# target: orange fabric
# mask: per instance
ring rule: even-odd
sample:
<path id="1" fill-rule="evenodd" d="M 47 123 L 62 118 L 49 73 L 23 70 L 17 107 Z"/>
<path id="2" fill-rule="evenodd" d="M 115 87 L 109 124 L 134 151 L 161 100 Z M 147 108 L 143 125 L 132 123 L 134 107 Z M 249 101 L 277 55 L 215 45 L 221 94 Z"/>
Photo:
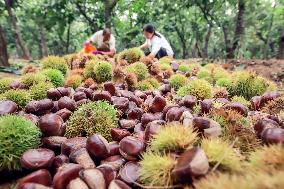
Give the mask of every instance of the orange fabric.
<path id="1" fill-rule="evenodd" d="M 90 53 L 97 50 L 96 47 L 91 44 L 86 44 L 84 48 L 84 52 L 86 53 Z"/>

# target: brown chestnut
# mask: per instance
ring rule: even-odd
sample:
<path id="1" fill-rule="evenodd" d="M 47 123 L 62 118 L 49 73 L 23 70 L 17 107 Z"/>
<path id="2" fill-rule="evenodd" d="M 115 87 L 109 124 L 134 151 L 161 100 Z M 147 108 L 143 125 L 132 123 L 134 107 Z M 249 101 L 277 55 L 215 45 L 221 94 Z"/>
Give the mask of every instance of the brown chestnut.
<path id="1" fill-rule="evenodd" d="M 232 102 L 234 103 L 230 103 L 223 106 L 225 107 L 223 108 L 233 110 L 245 116 L 249 115 L 248 114 L 248 110 L 250 110 L 244 105 L 238 102 Z"/>
<path id="2" fill-rule="evenodd" d="M 107 91 L 104 91 L 100 92 L 94 92 L 93 95 L 92 99 L 93 101 L 104 100 L 110 102 L 111 102 L 111 94 Z"/>
<path id="3" fill-rule="evenodd" d="M 71 180 L 72 180 L 78 177 L 79 176 L 79 172 L 84 168 L 80 165 L 71 163 L 66 163 L 68 164 L 64 164 L 60 167 L 58 169 L 55 175 L 54 176 L 53 181 L 53 185 L 54 189 L 65 189 Z"/>
<path id="4" fill-rule="evenodd" d="M 49 137 L 45 137 L 42 139 L 42 143 L 44 147 L 52 150 L 57 150 L 61 148 L 61 144 L 68 139 L 66 137 L 58 136 L 51 136 Z"/>
<path id="5" fill-rule="evenodd" d="M 44 169 L 40 169 L 40 170 L 35 171 L 22 178 L 18 181 L 17 188 L 21 188 L 22 185 L 26 183 L 35 183 L 40 184 L 46 186 L 51 186 L 52 182 L 52 178 L 48 170 Z"/>
<path id="6" fill-rule="evenodd" d="M 209 113 L 210 111 L 213 107 L 213 100 L 209 99 L 203 99 L 205 100 L 201 101 L 200 105 L 201 109 L 201 112 L 204 113 Z"/>
<path id="7" fill-rule="evenodd" d="M 254 126 L 254 130 L 255 130 L 257 136 L 260 137 L 261 137 L 262 132 L 266 129 L 271 128 L 275 128 L 279 126 L 279 124 L 273 120 L 267 118 L 263 118 L 265 119 L 262 119 L 256 122 Z"/>
<path id="8" fill-rule="evenodd" d="M 63 165 L 63 164 L 68 163 L 69 163 L 69 158 L 65 155 L 61 154 L 57 156 L 56 155 L 53 161 L 52 168 L 57 171 L 57 169 Z"/>
<path id="9" fill-rule="evenodd" d="M 260 96 L 256 96 L 252 97 L 250 101 L 252 109 L 255 110 L 259 110 L 261 107 L 261 101 L 262 97 Z"/>
<path id="10" fill-rule="evenodd" d="M 61 153 L 65 155 L 69 156 L 72 151 L 80 148 L 84 148 L 86 147 L 86 143 L 87 139 L 86 137 L 76 137 L 68 139 L 62 143 L 61 148 Z"/>
<path id="11" fill-rule="evenodd" d="M 110 150 L 109 145 L 106 139 L 100 135 L 96 134 L 95 134 L 91 136 L 87 139 L 87 142 L 86 147 L 92 158 L 102 159 L 107 157 L 108 155 L 109 157 Z"/>
<path id="12" fill-rule="evenodd" d="M 116 108 L 120 110 L 125 111 L 128 109 L 129 105 L 129 100 L 127 98 L 123 97 L 112 97 L 112 103 L 115 107 Z"/>
<path id="13" fill-rule="evenodd" d="M 79 92 L 75 92 L 73 97 L 75 101 L 79 101 L 83 99 L 87 99 L 87 97 L 85 93 L 84 92 L 78 91 Z"/>
<path id="14" fill-rule="evenodd" d="M 108 91 L 113 97 L 116 93 L 116 89 L 114 84 L 112 83 L 114 82 L 107 82 L 103 84 L 103 87 L 105 91 Z"/>
<path id="15" fill-rule="evenodd" d="M 159 95 L 158 95 L 154 97 L 151 102 L 149 107 L 150 109 L 150 111 L 154 112 L 152 113 L 158 112 L 162 112 L 162 111 L 166 105 L 166 101 L 165 98 Z"/>
<path id="16" fill-rule="evenodd" d="M 89 188 L 85 182 L 81 179 L 80 178 L 76 178 L 76 179 L 71 180 L 67 186 L 67 189 L 89 189 Z"/>
<path id="17" fill-rule="evenodd" d="M 51 187 L 45 186 L 40 184 L 34 183 L 26 183 L 22 185 L 17 187 L 17 189 L 53 189 Z"/>
<path id="18" fill-rule="evenodd" d="M 64 125 L 62 124 L 64 123 L 63 119 L 59 116 L 55 114 L 47 114 L 43 116 L 42 116 L 39 121 L 39 127 L 44 135 L 47 136 L 60 136 L 64 135 L 65 129 Z"/>
<path id="19" fill-rule="evenodd" d="M 140 120 L 143 114 L 143 109 L 139 108 L 131 108 L 133 109 L 129 109 L 127 113 L 127 117 L 128 119 L 132 119 L 136 120 L 134 119 Z"/>
<path id="20" fill-rule="evenodd" d="M 131 133 L 125 129 L 113 128 L 111 130 L 111 135 L 113 140 L 115 141 L 119 141 L 123 139 L 124 137 L 132 135 L 131 134 Z"/>
<path id="21" fill-rule="evenodd" d="M 197 99 L 196 97 L 191 95 L 187 95 L 186 97 L 185 95 L 179 103 L 180 106 L 184 106 L 191 109 L 197 104 Z"/>
<path id="22" fill-rule="evenodd" d="M 120 153 L 125 159 L 132 161 L 137 160 L 139 156 L 143 152 L 144 148 L 144 142 L 141 140 L 135 137 L 131 136 L 127 136 L 121 140 L 119 144 L 120 148 L 119 147 Z"/>
<path id="23" fill-rule="evenodd" d="M 30 149 L 24 152 L 21 157 L 20 161 L 22 166 L 23 167 L 29 170 L 36 170 L 46 168 L 52 167 L 51 166 L 55 156 L 54 152 L 51 150 L 43 148 L 39 148 L 37 149 Z"/>
<path id="24" fill-rule="evenodd" d="M 59 90 L 55 88 L 52 88 L 48 90 L 47 93 L 47 97 L 50 99 L 55 100 L 53 101 L 59 100 L 62 96 Z"/>
<path id="25" fill-rule="evenodd" d="M 71 153 L 69 157 L 70 161 L 74 163 L 76 163 L 80 165 L 85 169 L 90 168 L 95 168 L 95 163 L 94 163 L 86 149 L 87 148 L 81 148 L 77 149 L 72 152 Z"/>
<path id="26" fill-rule="evenodd" d="M 111 156 L 101 161 L 101 165 L 104 164 L 108 164 L 112 166 L 114 168 L 116 169 L 114 170 L 118 170 L 123 166 L 126 161 L 121 155 L 113 155 L 115 156 Z"/>
<path id="27" fill-rule="evenodd" d="M 71 111 L 65 108 L 63 109 L 62 109 L 56 112 L 55 114 L 60 116 L 64 121 L 67 121 L 68 120 L 72 113 Z"/>
<path id="28" fill-rule="evenodd" d="M 90 189 L 106 189 L 106 182 L 103 174 L 99 169 L 93 168 L 95 169 L 87 169 L 80 171 L 80 173 L 79 174 L 81 179 L 82 179 L 86 182 Z"/>
<path id="29" fill-rule="evenodd" d="M 119 155 L 120 154 L 119 149 L 119 143 L 116 141 L 112 141 L 114 142 L 110 142 L 109 145 L 110 150 L 109 155 L 111 156 L 115 155 Z"/>
<path id="30" fill-rule="evenodd" d="M 179 107 L 173 107 L 169 109 L 166 114 L 166 121 L 170 122 L 175 121 L 180 121 L 180 119 L 183 113 L 184 109 L 183 109 Z"/>
<path id="31" fill-rule="evenodd" d="M 119 124 L 122 129 L 133 129 L 137 123 L 137 122 L 138 121 L 134 120 L 121 119 L 120 121 L 119 119 Z"/>
<path id="32" fill-rule="evenodd" d="M 266 129 L 262 132 L 261 137 L 264 142 L 268 144 L 278 144 L 276 143 L 284 144 L 284 129 L 280 128 L 269 128 L 267 129 Z"/>
<path id="33" fill-rule="evenodd" d="M 111 181 L 115 179 L 117 176 L 117 172 L 113 166 L 109 164 L 103 164 L 97 167 L 97 169 L 98 169 L 103 173 L 105 181 L 106 187 L 108 187 Z"/>
<path id="34" fill-rule="evenodd" d="M 0 115 L 4 115 L 14 113 L 16 112 L 18 108 L 16 103 L 12 101 L 8 100 L 4 100 L 6 101 L 0 101 Z"/>
<path id="35" fill-rule="evenodd" d="M 137 181 L 137 180 L 139 177 L 139 172 L 141 167 L 140 167 L 139 163 L 131 161 L 127 162 L 120 170 L 119 173 L 119 177 L 120 179 L 128 184 L 132 184 Z"/>
<path id="36" fill-rule="evenodd" d="M 127 184 L 120 180 L 116 179 L 112 181 L 111 182 L 109 185 L 108 189 L 130 189 L 132 188 L 127 185 Z"/>
<path id="37" fill-rule="evenodd" d="M 75 100 L 72 99 L 66 96 L 62 97 L 58 100 L 58 105 L 59 109 L 63 109 L 65 108 L 71 111 L 74 111 L 76 109 L 76 105 Z"/>

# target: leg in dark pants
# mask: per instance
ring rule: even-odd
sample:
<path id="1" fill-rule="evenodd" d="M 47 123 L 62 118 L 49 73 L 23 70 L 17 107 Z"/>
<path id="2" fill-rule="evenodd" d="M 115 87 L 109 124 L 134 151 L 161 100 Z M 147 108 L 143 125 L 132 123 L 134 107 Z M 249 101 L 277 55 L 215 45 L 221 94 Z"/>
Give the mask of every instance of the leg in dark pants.
<path id="1" fill-rule="evenodd" d="M 168 56 L 167 52 L 165 48 L 160 48 L 160 49 L 156 55 L 155 58 L 159 59 L 165 56 Z M 146 55 L 144 56 L 148 56 L 151 52 L 147 51 L 143 53 Z"/>

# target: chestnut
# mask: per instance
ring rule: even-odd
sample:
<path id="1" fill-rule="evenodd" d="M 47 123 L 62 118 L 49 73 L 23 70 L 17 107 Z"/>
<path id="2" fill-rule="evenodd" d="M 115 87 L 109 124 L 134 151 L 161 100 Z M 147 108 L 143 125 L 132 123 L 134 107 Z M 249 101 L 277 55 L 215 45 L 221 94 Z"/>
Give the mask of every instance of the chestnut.
<path id="1" fill-rule="evenodd" d="M 51 166 L 55 156 L 54 152 L 51 150 L 43 148 L 39 148 L 37 149 L 30 149 L 24 152 L 21 157 L 20 160 L 22 167 L 27 169 L 30 170 L 36 170 L 46 168 L 52 167 Z"/>
<path id="2" fill-rule="evenodd" d="M 165 119 L 166 117 L 166 113 L 167 115 L 168 110 L 174 107 L 180 107 L 176 104 L 169 104 L 171 105 L 166 105 L 163 110 L 162 113 L 163 113 L 162 118 Z"/>
<path id="3" fill-rule="evenodd" d="M 119 146 L 120 154 L 126 159 L 132 161 L 137 160 L 139 155 L 143 152 L 144 148 L 144 142 L 141 140 L 135 137 L 131 136 L 127 136 L 120 141 Z"/>
<path id="4" fill-rule="evenodd" d="M 75 92 L 73 97 L 75 101 L 79 101 L 83 99 L 87 99 L 87 97 L 85 93 L 81 91 L 77 91 L 79 92 Z"/>
<path id="5" fill-rule="evenodd" d="M 204 129 L 206 129 L 210 128 L 210 120 L 209 118 L 201 117 L 195 117 L 194 119 L 193 117 L 192 123 L 194 128 L 198 130 L 198 131 L 203 133 Z"/>
<path id="6" fill-rule="evenodd" d="M 103 87 L 105 91 L 108 91 L 113 97 L 116 93 L 116 89 L 114 84 L 112 83 L 114 82 L 107 82 L 103 84 Z"/>
<path id="7" fill-rule="evenodd" d="M 249 109 L 245 106 L 242 104 L 238 102 L 232 102 L 234 103 L 230 103 L 223 106 L 225 107 L 223 108 L 233 110 L 243 115 L 243 116 L 247 116 L 248 115 L 248 111 Z"/>
<path id="8" fill-rule="evenodd" d="M 182 115 L 182 122 L 183 126 L 188 127 L 192 127 L 193 125 L 193 115 L 189 112 L 191 111 L 184 111 Z"/>
<path id="9" fill-rule="evenodd" d="M 145 130 L 145 143 L 149 142 L 153 137 L 153 135 L 157 134 L 162 127 L 163 127 L 162 125 L 157 123 L 154 121 L 149 123 L 148 123 Z"/>
<path id="10" fill-rule="evenodd" d="M 172 61 L 171 64 L 171 66 L 174 72 L 178 71 L 179 67 L 179 65 L 176 61 Z"/>
<path id="11" fill-rule="evenodd" d="M 113 166 L 109 164 L 103 164 L 97 167 L 97 169 L 98 169 L 103 173 L 105 181 L 106 187 L 108 187 L 111 181 L 115 179 L 117 176 L 117 172 Z"/>
<path id="12" fill-rule="evenodd" d="M 25 183 L 22 185 L 17 187 L 17 189 L 53 189 L 51 187 L 45 186 L 40 184 L 34 183 Z"/>
<path id="13" fill-rule="evenodd" d="M 57 89 L 60 93 L 62 97 L 65 96 L 69 96 L 70 94 L 70 90 L 69 92 L 68 88 L 62 87 L 58 87 Z"/>
<path id="14" fill-rule="evenodd" d="M 187 183 L 192 181 L 191 178 L 193 177 L 197 177 L 205 175 L 208 172 L 209 168 L 209 163 L 205 153 L 203 150 L 197 147 L 188 150 L 181 154 L 179 158 L 178 158 L 174 168 L 172 171 L 172 175 L 175 179 L 176 180 L 181 183 Z"/>
<path id="15" fill-rule="evenodd" d="M 120 110 L 125 111 L 128 109 L 129 105 L 129 100 L 127 98 L 123 97 L 112 97 L 112 103 L 115 107 L 116 108 Z"/>
<path id="16" fill-rule="evenodd" d="M 154 113 L 158 112 L 162 112 L 162 111 L 166 105 L 166 101 L 164 97 L 158 95 L 154 97 L 150 103 L 149 107 L 150 111 L 152 111 Z"/>
<path id="17" fill-rule="evenodd" d="M 119 173 L 119 177 L 120 179 L 128 184 L 132 184 L 137 181 L 137 180 L 139 177 L 139 172 L 141 167 L 140 167 L 139 163 L 131 161 L 127 162 L 120 170 Z"/>
<path id="18" fill-rule="evenodd" d="M 200 105 L 201 109 L 201 112 L 204 113 L 209 113 L 210 111 L 213 107 L 213 100 L 209 99 L 203 99 L 205 100 L 201 101 Z"/>
<path id="19" fill-rule="evenodd" d="M 265 119 L 262 119 L 256 122 L 254 126 L 254 130 L 255 130 L 257 136 L 260 137 L 261 137 L 261 135 L 263 131 L 264 130 L 270 128 L 275 128 L 279 126 L 279 124 L 275 121 L 267 118 L 263 118 Z"/>
<path id="20" fill-rule="evenodd" d="M 25 106 L 25 112 L 28 113 L 36 114 L 39 109 L 38 102 L 39 101 L 33 101 L 35 100 L 31 101 Z"/>
<path id="21" fill-rule="evenodd" d="M 35 171 L 22 178 L 18 181 L 17 188 L 21 188 L 22 185 L 26 183 L 35 183 L 40 184 L 46 186 L 51 186 L 52 182 L 52 178 L 48 170 L 44 169 L 40 169 L 40 170 Z"/>
<path id="22" fill-rule="evenodd" d="M 166 92 L 171 92 L 171 88 L 169 84 L 164 84 L 159 87 L 159 91 L 164 94 L 168 93 Z"/>
<path id="23" fill-rule="evenodd" d="M 161 117 L 157 115 L 150 113 L 144 113 L 141 118 L 141 122 L 143 126 L 145 126 L 150 122 L 157 120 L 159 120 Z"/>
<path id="24" fill-rule="evenodd" d="M 120 180 L 116 179 L 112 181 L 111 182 L 109 185 L 108 189 L 130 189 L 132 188 L 127 185 L 127 184 Z"/>
<path id="25" fill-rule="evenodd" d="M 67 189 L 89 189 L 89 188 L 85 182 L 81 179 L 80 178 L 76 178 L 76 179 L 71 180 L 67 186 Z"/>
<path id="26" fill-rule="evenodd" d="M 12 89 L 25 89 L 26 86 L 22 83 L 19 81 L 12 81 L 14 82 L 10 83 L 9 87 Z"/>
<path id="27" fill-rule="evenodd" d="M 68 163 L 64 164 L 60 167 L 58 169 L 55 175 L 54 176 L 53 181 L 53 185 L 54 189 L 65 189 L 71 180 L 72 180 L 78 177 L 79 176 L 79 172 L 84 168 L 80 165 L 71 163 Z"/>
<path id="28" fill-rule="evenodd" d="M 83 99 L 76 102 L 76 107 L 80 107 L 80 106 L 89 102 L 91 101 L 88 99 Z"/>
<path id="29" fill-rule="evenodd" d="M 63 136 L 65 132 L 65 128 L 63 124 L 64 123 L 63 119 L 59 116 L 55 114 L 47 114 L 43 116 L 42 116 L 39 121 L 39 127 L 44 135 L 47 136 Z"/>
<path id="30" fill-rule="evenodd" d="M 58 171 L 56 170 L 64 164 L 67 163 L 69 163 L 69 158 L 65 155 L 61 154 L 57 156 L 56 155 L 53 161 L 52 168 L 56 171 Z"/>
<path id="31" fill-rule="evenodd" d="M 138 121 L 134 120 L 121 119 L 120 121 L 119 119 L 119 124 L 122 129 L 133 129 L 137 123 L 137 122 Z"/>
<path id="32" fill-rule="evenodd" d="M 62 97 L 58 100 L 58 105 L 59 109 L 63 109 L 65 108 L 71 111 L 74 111 L 76 109 L 76 105 L 75 100 L 72 99 L 66 96 Z"/>
<path id="33" fill-rule="evenodd" d="M 56 115 L 58 115 L 65 121 L 67 121 L 71 115 L 73 113 L 71 111 L 65 108 L 63 109 L 62 109 L 56 112 Z"/>
<path id="34" fill-rule="evenodd" d="M 125 129 L 113 128 L 111 130 L 111 135 L 113 140 L 115 141 L 119 141 L 123 139 L 124 137 L 132 135 L 131 134 L 131 133 Z"/>
<path id="35" fill-rule="evenodd" d="M 109 145 L 106 139 L 100 135 L 96 134 L 95 134 L 91 136 L 87 139 L 87 142 L 86 147 L 92 158 L 96 158 L 100 159 L 107 158 L 105 157 L 109 156 L 110 150 Z"/>
<path id="36" fill-rule="evenodd" d="M 129 109 L 127 113 L 127 118 L 129 119 L 140 120 L 142 116 L 143 112 L 143 109 L 139 108 L 131 108 L 133 109 Z"/>
<path id="37" fill-rule="evenodd" d="M 53 101 L 49 99 L 41 99 L 43 100 L 39 100 L 38 103 L 38 111 L 45 112 L 43 111 L 47 111 L 53 109 L 54 105 Z"/>
<path id="38" fill-rule="evenodd" d="M 262 97 L 260 96 L 256 96 L 252 97 L 250 101 L 251 105 L 251 108 L 254 110 L 259 110 L 262 106 L 261 105 L 261 101 Z"/>
<path id="39" fill-rule="evenodd" d="M 44 147 L 52 150 L 59 150 L 61 148 L 61 144 L 68 139 L 66 137 L 58 136 L 51 136 L 49 137 L 45 137 L 42 139 L 42 143 Z"/>
<path id="40" fill-rule="evenodd" d="M 14 113 L 16 112 L 18 108 L 16 103 L 12 101 L 8 100 L 4 100 L 6 101 L 0 101 L 0 115 L 4 115 Z"/>
<path id="41" fill-rule="evenodd" d="M 81 148 L 77 149 L 72 152 L 71 153 L 69 157 L 70 161 L 74 163 L 78 163 L 80 165 L 85 169 L 90 168 L 95 168 L 95 163 L 94 163 L 86 149 L 87 148 Z"/>
<path id="42" fill-rule="evenodd" d="M 22 116 L 31 121 L 36 125 L 38 125 L 39 120 L 38 116 L 37 116 L 33 114 L 25 114 Z"/>
<path id="43" fill-rule="evenodd" d="M 139 90 L 136 90 L 134 93 L 134 95 L 144 100 L 147 98 L 147 95 L 143 92 Z"/>
<path id="44" fill-rule="evenodd" d="M 86 137 L 73 137 L 75 138 L 71 138 L 64 141 L 61 146 L 61 153 L 65 155 L 69 156 L 72 151 L 80 148 L 84 148 L 86 147 L 86 143 L 87 139 Z"/>
<path id="45" fill-rule="evenodd" d="M 113 155 L 115 156 L 111 156 L 101 161 L 101 165 L 106 164 L 110 165 L 116 170 L 118 170 L 122 167 L 126 161 L 121 155 Z"/>
<path id="46" fill-rule="evenodd" d="M 280 95 L 280 93 L 276 91 L 272 92 L 267 92 L 262 95 L 261 100 L 261 104 L 262 106 L 266 104 L 266 103 L 279 97 Z"/>
<path id="47" fill-rule="evenodd" d="M 111 156 L 115 155 L 119 155 L 120 154 L 119 149 L 119 143 L 116 141 L 112 141 L 114 142 L 110 142 L 109 145 L 110 150 L 109 155 Z"/>
<path id="48" fill-rule="evenodd" d="M 284 129 L 280 128 L 269 128 L 267 129 L 266 129 L 262 132 L 261 137 L 264 142 L 268 144 L 273 144 L 277 143 L 284 144 Z"/>
<path id="49" fill-rule="evenodd" d="M 62 96 L 59 90 L 55 88 L 52 88 L 48 90 L 47 93 L 47 97 L 50 99 L 55 100 L 53 101 L 59 100 Z"/>
<path id="50" fill-rule="evenodd" d="M 106 189 L 106 182 L 103 174 L 99 169 L 95 168 L 93 169 L 87 169 L 80 171 L 79 176 L 80 174 L 80 178 L 84 180 L 87 184 L 90 189 Z"/>
<path id="51" fill-rule="evenodd" d="M 104 100 L 110 102 L 111 102 L 111 94 L 107 91 L 103 91 L 101 92 L 94 92 L 92 98 L 93 101 Z"/>
<path id="52" fill-rule="evenodd" d="M 183 113 L 184 109 L 183 109 L 179 107 L 173 107 L 169 109 L 166 114 L 166 121 L 170 122 L 175 121 L 180 121 L 180 119 Z"/>
<path id="53" fill-rule="evenodd" d="M 197 104 L 197 99 L 196 97 L 191 95 L 187 95 L 186 97 L 185 95 L 179 103 L 180 106 L 184 106 L 191 109 Z"/>

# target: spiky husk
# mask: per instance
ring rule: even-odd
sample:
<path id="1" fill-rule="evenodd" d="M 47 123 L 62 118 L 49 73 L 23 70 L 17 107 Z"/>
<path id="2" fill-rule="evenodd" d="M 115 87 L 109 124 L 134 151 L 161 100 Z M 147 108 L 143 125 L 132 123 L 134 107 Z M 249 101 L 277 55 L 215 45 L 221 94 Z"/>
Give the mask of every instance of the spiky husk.
<path id="1" fill-rule="evenodd" d="M 217 80 L 216 83 L 217 86 L 224 87 L 230 92 L 230 91 L 232 87 L 232 79 L 230 78 L 221 78 Z"/>
<path id="2" fill-rule="evenodd" d="M 83 105 L 77 110 L 73 113 L 67 122 L 66 127 L 66 131 L 65 136 L 69 138 L 75 137 L 78 136 L 89 136 L 96 133 L 100 134 L 104 137 L 109 141 L 111 141 L 111 137 L 110 132 L 111 128 L 113 128 L 117 127 L 117 119 L 116 114 L 117 112 L 113 105 L 111 105 L 104 101 L 97 101 L 95 102 L 91 102 Z"/>
<path id="3" fill-rule="evenodd" d="M 184 75 L 178 74 L 174 74 L 176 75 L 172 75 L 169 79 L 169 82 L 170 86 L 176 90 L 176 91 L 181 87 L 187 84 L 189 80 Z"/>
<path id="4" fill-rule="evenodd" d="M 152 77 L 150 77 L 144 80 L 147 81 L 152 85 L 154 89 L 158 89 L 160 85 L 159 81 L 156 79 Z"/>
<path id="5" fill-rule="evenodd" d="M 29 149 L 38 147 L 40 143 L 40 139 L 41 133 L 39 129 L 35 124 L 28 120 L 19 116 L 9 115 L 0 117 L 0 171 L 8 171 L 19 170 L 21 169 L 20 158 L 23 152 Z"/>
<path id="6" fill-rule="evenodd" d="M 215 139 L 203 139 L 201 143 L 201 147 L 205 152 L 207 156 L 209 162 L 211 166 L 215 167 L 217 165 L 219 170 L 235 172 L 241 172 L 242 168 L 241 157 L 237 154 L 235 149 L 227 142 L 217 138 L 213 138 Z"/>
<path id="7" fill-rule="evenodd" d="M 36 73 L 38 70 L 39 69 L 35 66 L 31 64 L 27 64 L 29 65 L 25 65 L 22 69 L 22 71 L 21 69 L 22 74 L 32 73 Z"/>
<path id="8" fill-rule="evenodd" d="M 129 48 L 131 49 L 126 49 L 120 53 L 118 54 L 117 61 L 120 62 L 124 60 L 126 60 L 128 64 L 131 64 L 138 61 L 144 56 L 144 52 L 139 48 Z"/>
<path id="9" fill-rule="evenodd" d="M 90 60 L 85 63 L 84 73 L 84 77 L 86 78 L 90 78 L 95 79 L 95 77 L 94 68 L 98 61 L 96 60 Z"/>
<path id="10" fill-rule="evenodd" d="M 125 79 L 125 80 L 127 84 L 130 89 L 134 89 L 137 88 L 138 82 L 138 80 L 136 74 L 132 73 L 129 73 L 129 75 L 128 73 Z"/>
<path id="11" fill-rule="evenodd" d="M 198 79 L 203 79 L 211 83 L 213 83 L 213 79 L 211 74 L 209 70 L 203 69 L 202 69 L 196 74 L 198 75 L 196 75 Z"/>
<path id="12" fill-rule="evenodd" d="M 29 92 L 32 98 L 32 99 L 36 100 L 40 100 L 46 98 L 47 98 L 47 92 L 49 89 L 54 87 L 54 85 L 50 82 L 42 82 L 40 83 L 39 83 L 30 87 Z"/>
<path id="13" fill-rule="evenodd" d="M 42 72 L 55 87 L 59 87 L 64 85 L 64 75 L 61 73 L 62 72 L 56 69 L 46 69 L 42 71 Z"/>
<path id="14" fill-rule="evenodd" d="M 6 93 L 1 94 L 0 99 L 1 100 L 10 100 L 16 103 L 20 108 L 24 108 L 28 102 L 29 102 L 33 99 L 32 98 L 29 92 L 25 90 L 14 90 L 12 89 L 5 92 Z"/>
<path id="15" fill-rule="evenodd" d="M 112 64 L 109 62 L 105 61 L 101 61 L 99 62 L 98 62 L 94 68 L 95 77 L 97 82 L 103 82 L 110 81 L 112 78 Z"/>
<path id="16" fill-rule="evenodd" d="M 149 152 L 144 153 L 142 156 L 142 160 L 139 162 L 141 166 L 141 169 L 139 173 L 140 175 L 140 181 L 148 187 L 159 186 L 164 187 L 168 187 L 172 185 L 173 181 L 171 177 L 171 170 L 173 169 L 174 165 L 174 161 L 170 156 L 165 154 L 163 155 L 156 154 L 149 151 Z"/>
<path id="17" fill-rule="evenodd" d="M 135 63 L 134 63 L 126 67 L 126 72 L 128 73 L 132 73 L 136 74 L 138 81 L 140 81 L 146 78 L 148 74 L 148 70 L 147 66 L 143 63 L 141 62 L 137 62 Z"/>
<path id="18" fill-rule="evenodd" d="M 179 70 L 185 73 L 191 71 L 190 66 L 187 64 L 183 64 L 185 63 L 179 65 Z"/>
<path id="19" fill-rule="evenodd" d="M 30 73 L 23 75 L 21 78 L 22 83 L 27 87 L 29 88 L 30 87 L 33 85 L 37 84 L 41 82 L 46 82 L 48 80 L 47 76 L 46 76 L 42 73 Z"/>
<path id="20" fill-rule="evenodd" d="M 139 82 L 138 81 L 137 88 L 137 89 L 142 91 L 153 90 L 154 88 L 150 82 L 146 80 L 144 80 Z"/>
<path id="21" fill-rule="evenodd" d="M 284 170 L 284 148 L 283 144 L 272 144 L 274 145 L 266 146 L 261 147 L 263 148 L 258 149 L 250 154 L 248 168 L 254 170 L 258 171 L 263 170 L 261 171 L 269 172 L 273 170 Z"/>
<path id="22" fill-rule="evenodd" d="M 81 68 L 78 68 L 71 70 L 68 75 L 79 75 L 83 77 L 84 73 L 84 70 Z"/>
<path id="23" fill-rule="evenodd" d="M 71 75 L 67 77 L 65 81 L 65 86 L 74 88 L 74 89 L 80 86 L 82 82 L 82 76 L 78 75 Z"/>
<path id="24" fill-rule="evenodd" d="M 284 96 L 281 96 L 273 100 L 268 102 L 261 110 L 262 112 L 267 113 L 272 115 L 276 115 L 280 113 L 282 110 L 283 112 L 284 102 Z"/>
<path id="25" fill-rule="evenodd" d="M 56 69 L 62 72 L 63 75 L 67 75 L 66 74 L 68 70 L 68 67 L 64 59 L 64 58 L 56 56 L 49 56 L 47 57 L 46 57 L 41 60 L 41 64 L 43 69 Z"/>
<path id="26" fill-rule="evenodd" d="M 238 102 L 248 107 L 252 104 L 242 96 L 233 96 L 231 99 L 232 102 Z"/>
<path id="27" fill-rule="evenodd" d="M 216 98 L 228 98 L 229 93 L 228 92 L 226 88 L 224 87 L 217 87 L 219 86 L 213 88 L 213 97 Z"/>
<path id="28" fill-rule="evenodd" d="M 284 187 L 284 171 L 276 171 L 271 174 L 270 174 L 263 172 L 258 172 L 253 174 L 251 173 L 247 173 L 243 175 L 218 174 L 212 174 L 194 183 L 195 188 L 198 189 L 279 189 Z"/>
<path id="29" fill-rule="evenodd" d="M 171 61 L 172 63 L 173 58 L 166 56 L 164 58 L 163 56 L 160 60 L 159 58 L 159 63 L 162 64 L 166 64 L 170 65 Z"/>
<path id="30" fill-rule="evenodd" d="M 182 97 L 188 95 L 192 95 L 196 97 L 201 100 L 211 98 L 213 97 L 212 91 L 212 87 L 210 83 L 209 83 L 205 80 L 201 79 L 197 79 L 197 80 L 190 81 L 188 85 L 182 87 L 177 91 L 177 95 Z"/>
<path id="31" fill-rule="evenodd" d="M 10 89 L 9 85 L 13 82 L 13 79 L 11 78 L 2 78 L 4 79 L 0 79 L 0 94 L 1 94 L 5 92 Z"/>
<path id="32" fill-rule="evenodd" d="M 89 78 L 84 81 L 84 85 L 85 87 L 89 87 L 96 82 L 91 78 Z"/>
<path id="33" fill-rule="evenodd" d="M 160 130 L 157 134 L 153 136 L 153 138 L 150 142 L 150 150 L 154 152 L 161 153 L 165 152 L 178 151 L 182 151 L 191 147 L 197 142 L 197 139 L 198 133 L 194 131 L 192 127 L 185 127 L 182 125 L 170 123 L 161 128 Z"/>

